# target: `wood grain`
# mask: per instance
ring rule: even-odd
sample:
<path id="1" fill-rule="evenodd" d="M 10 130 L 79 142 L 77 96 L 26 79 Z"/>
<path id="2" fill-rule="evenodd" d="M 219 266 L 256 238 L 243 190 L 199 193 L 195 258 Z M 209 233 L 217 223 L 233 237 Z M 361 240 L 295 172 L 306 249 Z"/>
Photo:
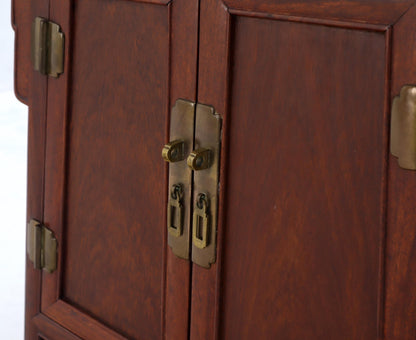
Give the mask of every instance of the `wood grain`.
<path id="1" fill-rule="evenodd" d="M 386 36 L 383 29 L 367 30 L 347 29 L 270 20 L 233 16 L 232 41 L 228 40 L 228 16 L 220 2 L 205 2 L 201 7 L 199 86 L 198 101 L 214 105 L 225 117 L 224 151 L 226 156 L 221 179 L 225 219 L 219 226 L 220 243 L 218 268 L 207 271 L 194 266 L 193 277 L 191 331 L 191 339 L 250 339 L 254 338 L 319 339 L 323 336 L 336 339 L 377 338 L 379 329 L 380 283 L 383 279 L 380 255 L 383 246 L 386 155 L 386 122 L 385 92 L 387 77 Z M 239 1 L 241 11 L 247 11 L 249 6 Z M 232 70 L 226 71 L 230 52 Z M 227 90 L 227 78 L 231 81 L 231 94 Z M 261 2 L 251 1 L 252 8 Z M 221 243 L 221 232 L 225 238 Z"/>
<path id="2" fill-rule="evenodd" d="M 42 310 L 58 300 L 60 296 L 60 285 L 59 281 L 62 274 L 63 246 L 63 226 L 65 178 L 65 165 L 66 134 L 68 99 L 68 82 L 70 78 L 71 69 L 70 64 L 70 51 L 72 50 L 71 39 L 71 27 L 70 23 L 71 15 L 71 1 L 67 0 L 50 0 L 50 12 L 49 19 L 60 24 L 62 32 L 65 34 L 66 40 L 64 73 L 58 78 L 48 78 L 47 111 L 46 144 L 45 156 L 44 213 L 43 221 L 53 232 L 58 241 L 58 265 L 57 269 L 54 273 L 50 274 L 46 272 L 42 274 Z"/>
<path id="3" fill-rule="evenodd" d="M 170 6 L 171 29 L 170 54 L 170 109 L 179 97 L 192 101 L 196 101 L 197 81 L 198 29 L 199 1 L 181 0 L 175 0 Z M 176 257 L 167 245 L 165 245 L 167 259 L 165 299 L 166 308 L 165 317 L 165 339 L 172 339 L 183 340 L 188 339 L 189 323 L 190 277 L 190 262 Z M 169 118 L 166 121 L 166 143 L 169 139 Z M 188 207 L 186 217 L 190 219 L 191 213 Z M 164 196 L 167 197 L 167 191 Z M 167 206 L 167 200 L 164 205 Z M 165 182 L 168 183 L 167 177 Z"/>
<path id="4" fill-rule="evenodd" d="M 384 226 L 382 222 L 383 210 L 385 155 L 384 85 L 386 80 L 385 34 L 237 17 L 233 23 L 233 62 L 229 138 L 228 176 L 224 249 L 220 339 L 276 338 L 293 339 L 375 339 L 378 335 L 379 282 L 381 278 L 379 256 Z"/>
<path id="5" fill-rule="evenodd" d="M 363 22 L 345 21 L 341 21 L 336 19 L 315 17 L 307 16 L 303 16 L 288 14 L 273 14 L 266 12 L 259 12 L 248 10 L 228 8 L 229 13 L 236 16 L 240 16 L 256 18 L 273 19 L 283 21 L 311 24 L 333 27 L 337 27 L 358 30 L 364 30 L 381 32 L 385 32 L 389 28 L 388 24 L 373 23 Z"/>
<path id="6" fill-rule="evenodd" d="M 82 339 L 87 340 L 99 339 L 118 340 L 126 340 L 126 339 L 80 311 L 68 304 L 62 301 L 59 301 L 50 306 L 45 310 L 44 314 L 64 328 L 73 333 Z M 39 329 L 43 331 L 43 328 Z"/>
<path id="7" fill-rule="evenodd" d="M 57 272 L 43 275 L 42 308 L 48 316 L 80 334 L 88 333 L 89 325 L 79 322 L 72 326 L 65 314 L 53 309 L 63 303 L 62 298 L 83 310 L 82 314 L 75 307 L 71 312 L 72 317 L 88 317 L 85 311 L 97 319 L 95 323 L 103 323 L 132 338 L 187 338 L 190 270 L 189 264 L 166 253 L 165 225 L 166 201 L 160 199 L 166 185 L 166 167 L 160 157 L 160 149 L 167 139 L 169 106 L 178 98 L 196 100 L 198 2 L 189 3 L 183 0 L 169 1 L 88 2 L 84 3 L 50 0 L 50 18 L 61 25 L 66 39 L 65 72 L 59 79 L 40 78 L 49 81 L 48 95 L 35 92 L 36 100 L 43 99 L 48 109 L 46 137 L 46 150 L 36 144 L 36 152 L 46 151 L 45 182 L 37 180 L 37 184 L 45 187 L 45 212 L 42 220 L 54 231 L 59 243 L 59 263 Z M 102 14 L 102 26 L 90 22 L 90 11 Z M 39 298 L 39 290 L 28 299 Z M 165 290 L 169 290 L 169 297 L 165 298 Z M 33 328 L 33 324 L 28 320 L 28 327 Z M 165 267 L 167 259 L 169 263 L 167 272 Z M 100 209 L 99 197 L 103 198 Z M 113 252 L 121 255 L 114 258 Z M 102 254 L 98 259 L 94 254 Z"/>
<path id="8" fill-rule="evenodd" d="M 279 0 L 172 0 L 89 1 L 32 0 L 29 7 L 20 0 L 13 0 L 12 23 L 15 33 L 15 91 L 18 98 L 29 105 L 28 194 L 27 217 L 44 221 L 55 233 L 59 242 L 59 266 L 55 274 L 42 274 L 27 261 L 26 284 L 25 339 L 165 338 L 170 339 L 381 339 L 404 340 L 416 338 L 416 300 L 413 264 L 416 260 L 413 195 L 416 190 L 415 173 L 398 168 L 395 157 L 387 163 L 389 101 L 406 84 L 416 84 L 415 8 L 410 0 L 351 1 Z M 160 148 L 168 140 L 169 110 L 178 97 L 214 106 L 224 119 L 221 167 L 217 263 L 207 270 L 174 257 L 166 244 L 167 167 L 160 158 Z M 58 22 L 66 35 L 65 73 L 58 79 L 47 78 L 32 70 L 29 57 L 30 25 L 36 15 Z"/>
<path id="9" fill-rule="evenodd" d="M 74 3 L 74 21 L 71 83 L 67 159 L 64 250 L 65 249 L 62 298 L 126 337 L 133 338 L 157 339 L 162 337 L 165 226 L 163 194 L 165 190 L 165 166 L 159 153 L 165 141 L 165 124 L 168 112 L 169 46 L 169 19 L 168 7 L 128 1 L 91 1 Z M 100 17 L 100 21 L 91 21 L 91 15 Z"/>
<path id="10" fill-rule="evenodd" d="M 244 11 L 261 12 L 271 15 L 285 15 L 294 17 L 298 17 L 331 20 L 341 22 L 348 22 L 363 23 L 377 25 L 392 25 L 413 5 L 413 1 L 409 0 L 361 0 L 357 1 L 345 0 L 328 1 L 302 0 L 293 1 L 289 0 L 263 0 L 259 1 L 253 0 L 224 0 L 225 5 L 231 9 L 243 9 Z"/>
<path id="11" fill-rule="evenodd" d="M 33 320 L 33 322 L 40 331 L 36 335 L 36 340 L 51 340 L 55 339 L 64 340 L 78 340 L 82 339 L 67 330 L 57 323 L 42 314 L 38 314 Z"/>
<path id="12" fill-rule="evenodd" d="M 198 76 L 198 102 L 213 106 L 219 114 L 226 118 L 227 113 L 228 80 L 229 26 L 229 13 L 221 1 L 213 0 L 207 0 L 200 3 L 199 63 Z M 190 339 L 212 339 L 216 338 L 219 316 L 220 277 L 218 274 L 221 269 L 221 263 L 223 219 L 226 213 L 222 204 L 225 200 L 223 188 L 227 187 L 226 168 L 228 155 L 226 147 L 223 147 L 221 153 L 219 187 L 220 185 L 217 243 L 217 262 L 208 270 L 193 264 L 192 276 L 191 322 L 190 327 Z M 225 119 L 223 123 L 223 131 L 227 131 L 229 121 Z M 226 135 L 222 142 L 226 145 Z"/>
<path id="13" fill-rule="evenodd" d="M 46 112 L 47 79 L 38 73 L 31 71 L 31 84 L 32 90 L 29 99 L 28 148 L 28 168 L 27 191 L 27 221 L 33 218 L 42 221 L 43 217 L 44 173 L 45 144 Z M 34 269 L 33 264 L 27 257 L 26 260 L 25 317 L 25 340 L 38 340 L 36 327 L 31 320 L 40 312 L 41 271 Z M 30 7 L 31 20 L 37 15 L 48 17 L 48 9 L 49 5 L 48 0 L 33 0 Z"/>
<path id="14" fill-rule="evenodd" d="M 415 226 L 416 216 L 416 211 L 414 207 L 414 200 L 416 189 L 416 172 L 399 168 L 397 160 L 394 156 L 390 156 L 388 195 L 388 222 L 386 252 L 385 331 L 385 339 L 400 340 L 416 339 L 416 293 L 414 288 L 416 284 L 416 274 L 414 268 L 416 257 L 416 230 Z M 393 28 L 392 73 L 391 98 L 399 94 L 402 85 L 416 85 L 416 43 L 414 39 L 414 33 L 416 29 L 416 9 L 414 6 Z"/>

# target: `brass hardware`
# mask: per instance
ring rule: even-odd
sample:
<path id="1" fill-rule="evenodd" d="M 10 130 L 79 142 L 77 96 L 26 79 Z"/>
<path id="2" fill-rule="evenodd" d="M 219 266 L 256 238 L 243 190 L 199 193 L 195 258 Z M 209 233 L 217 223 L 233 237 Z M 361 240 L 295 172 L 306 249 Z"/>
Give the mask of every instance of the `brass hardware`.
<path id="1" fill-rule="evenodd" d="M 193 243 L 197 248 L 202 249 L 206 248 L 209 243 L 209 218 L 208 207 L 209 209 L 208 200 L 206 194 L 202 193 L 198 195 L 196 204 L 194 208 L 193 217 Z"/>
<path id="2" fill-rule="evenodd" d="M 395 97 L 392 104 L 391 123 L 391 143 L 390 148 L 393 155 L 398 158 L 398 163 L 401 168 L 412 170 L 416 170 L 416 86 L 403 86 L 400 92 L 400 95 Z"/>
<path id="3" fill-rule="evenodd" d="M 168 226 L 168 230 L 170 234 L 176 237 L 181 237 L 183 230 L 183 207 L 182 203 L 183 189 L 180 184 L 175 184 L 172 189 L 168 205 L 168 215 L 167 220 Z"/>
<path id="4" fill-rule="evenodd" d="M 193 188 L 195 202 L 194 207 L 193 225 L 192 260 L 197 265 L 207 268 L 216 261 L 216 243 L 218 198 L 219 178 L 220 147 L 221 141 L 221 118 L 212 106 L 197 104 L 196 111 L 195 137 L 196 155 L 198 156 L 200 150 L 209 150 L 209 167 L 199 171 L 194 171 L 194 190 Z M 208 154 L 203 151 L 203 155 Z M 192 160 L 199 157 L 194 157 Z"/>
<path id="5" fill-rule="evenodd" d="M 209 168 L 211 165 L 211 150 L 202 148 L 201 149 L 195 150 L 191 152 L 187 159 L 187 163 L 190 168 L 197 171 Z"/>
<path id="6" fill-rule="evenodd" d="M 169 188 L 174 188 L 175 185 L 180 185 L 182 194 L 179 200 L 172 198 L 172 192 L 168 192 L 167 226 L 168 224 L 168 243 L 175 255 L 184 259 L 189 259 L 190 254 L 190 239 L 191 235 L 190 230 L 191 211 L 190 207 L 191 203 L 192 177 L 192 171 L 188 168 L 185 155 L 189 154 L 193 147 L 194 129 L 195 103 L 182 99 L 178 99 L 172 109 L 170 120 L 170 139 L 172 142 L 166 145 L 162 151 L 162 155 L 165 160 L 174 159 L 169 162 Z M 180 157 L 177 157 L 171 153 L 176 148 Z M 178 225 L 178 220 L 183 223 Z"/>
<path id="7" fill-rule="evenodd" d="M 185 159 L 185 154 L 184 150 L 185 148 L 185 144 L 183 140 L 176 140 L 174 141 L 169 143 L 164 146 L 162 150 L 162 156 L 165 161 L 170 162 L 176 162 L 181 161 Z"/>
<path id="8" fill-rule="evenodd" d="M 27 229 L 27 251 L 29 258 L 33 263 L 35 269 L 42 269 L 50 273 L 56 270 L 57 264 L 57 241 L 53 234 L 53 232 L 37 221 L 32 219 L 28 224 Z"/>
<path id="9" fill-rule="evenodd" d="M 57 78 L 64 70 L 64 36 L 59 25 L 40 17 L 36 17 L 32 26 L 32 61 L 34 69 L 42 74 L 51 76 Z"/>

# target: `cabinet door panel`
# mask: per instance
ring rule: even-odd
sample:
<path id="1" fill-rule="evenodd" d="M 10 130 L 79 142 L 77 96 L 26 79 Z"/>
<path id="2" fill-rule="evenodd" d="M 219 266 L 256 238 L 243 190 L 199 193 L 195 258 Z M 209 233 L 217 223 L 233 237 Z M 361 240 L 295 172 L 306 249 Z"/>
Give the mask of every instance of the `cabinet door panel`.
<path id="1" fill-rule="evenodd" d="M 78 2 L 75 9 L 74 46 L 72 73 L 71 107 L 69 117 L 67 174 L 65 255 L 63 283 L 63 295 L 67 301 L 79 306 L 106 323 L 135 337 L 156 338 L 160 337 L 161 304 L 163 271 L 164 233 L 163 203 L 160 199 L 164 192 L 164 166 L 160 159 L 160 147 L 164 142 L 164 130 L 167 108 L 168 43 L 167 8 L 130 2 L 87 1 Z M 91 7 L 100 19 L 91 25 Z M 145 23 L 145 17 L 152 17 L 152 22 Z M 122 17 L 125 24 L 120 23 Z M 127 332 L 134 329 L 134 333 Z"/>
<path id="2" fill-rule="evenodd" d="M 239 17 L 233 21 L 233 41 L 229 140 L 228 179 L 223 258 L 224 286 L 222 297 L 222 334 L 225 339 L 247 337 L 294 339 L 320 339 L 324 337 L 338 339 L 376 338 L 379 285 L 379 256 L 383 226 L 383 209 L 385 158 L 384 133 L 385 38 L 383 34 Z"/>
<path id="3" fill-rule="evenodd" d="M 199 101 L 213 105 L 224 117 L 224 132 L 220 187 L 220 222 L 218 228 L 218 262 L 208 271 L 193 265 L 193 276 L 191 338 L 219 339 L 376 339 L 380 336 L 383 317 L 384 245 L 386 207 L 389 106 L 390 30 L 381 24 L 390 5 L 386 4 L 383 14 L 372 13 L 364 24 L 354 8 L 344 13 L 349 19 L 335 20 L 323 6 L 319 15 L 296 17 L 290 6 L 272 6 L 270 1 L 224 1 L 228 8 L 220 1 L 210 1 L 201 8 Z"/>
<path id="4" fill-rule="evenodd" d="M 58 79 L 48 78 L 47 86 L 41 95 L 46 103 L 44 194 L 43 216 L 31 216 L 43 221 L 55 234 L 58 240 L 58 269 L 52 274 L 42 273 L 42 292 L 32 292 L 41 295 L 41 311 L 34 321 L 39 334 L 59 334 L 59 329 L 52 331 L 56 324 L 82 339 L 107 338 L 156 339 L 166 337 L 187 338 L 188 329 L 189 262 L 173 258 L 166 248 L 167 168 L 161 157 L 161 149 L 168 139 L 169 109 L 178 97 L 195 101 L 198 9 L 196 1 L 105 1 L 91 0 L 79 2 L 52 0 L 49 5 L 49 19 L 61 25 L 66 40 L 65 71 Z M 26 338 L 35 339 L 37 335 L 32 332 Z M 165 290 L 169 290 L 169 298 L 165 297 Z M 46 317 L 52 322 L 44 322 Z"/>

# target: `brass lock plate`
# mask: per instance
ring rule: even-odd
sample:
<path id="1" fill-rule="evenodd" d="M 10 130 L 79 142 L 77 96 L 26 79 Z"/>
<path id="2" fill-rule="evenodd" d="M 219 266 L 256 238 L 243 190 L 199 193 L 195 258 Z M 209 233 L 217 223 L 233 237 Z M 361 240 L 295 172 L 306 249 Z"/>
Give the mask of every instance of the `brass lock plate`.
<path id="1" fill-rule="evenodd" d="M 169 161 L 169 184 L 167 217 L 168 243 L 175 255 L 184 259 L 189 259 L 190 247 L 190 234 L 192 176 L 192 171 L 188 168 L 186 158 L 184 157 L 174 157 L 173 161 Z M 188 100 L 178 99 L 171 111 L 170 124 L 170 143 L 166 145 L 162 153 L 164 159 L 168 158 L 168 151 L 165 150 L 170 147 L 174 147 L 180 143 L 180 155 L 188 155 L 191 151 L 193 147 L 194 129 L 195 103 Z M 175 198 L 176 196 L 171 189 L 180 186 L 181 190 L 180 198 Z"/>
<path id="2" fill-rule="evenodd" d="M 209 155 L 209 162 L 207 167 L 194 168 L 193 210 L 193 226 L 192 261 L 196 264 L 205 268 L 210 268 L 211 264 L 216 262 L 216 242 L 218 211 L 219 169 L 220 159 L 221 137 L 221 117 L 212 106 L 197 104 L 196 110 L 195 135 L 195 150 L 210 150 Z M 188 160 L 190 166 L 195 157 Z"/>

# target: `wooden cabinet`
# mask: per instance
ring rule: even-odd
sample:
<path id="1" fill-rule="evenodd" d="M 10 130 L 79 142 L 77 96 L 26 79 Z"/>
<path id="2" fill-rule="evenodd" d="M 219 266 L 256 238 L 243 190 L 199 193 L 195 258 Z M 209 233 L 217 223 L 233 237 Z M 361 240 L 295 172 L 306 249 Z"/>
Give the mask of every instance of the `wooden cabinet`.
<path id="1" fill-rule="evenodd" d="M 53 232 L 57 242 L 57 269 L 50 273 L 35 268 L 28 258 L 26 278 L 26 339 L 283 339 L 416 339 L 416 243 L 415 210 L 416 172 L 401 168 L 389 149 L 391 104 L 404 85 L 416 85 L 416 9 L 413 1 L 391 0 L 321 2 L 310 0 L 58 0 L 13 0 L 12 22 L 16 33 L 15 87 L 18 98 L 29 106 L 28 221 L 36 220 Z M 171 110 L 179 98 L 198 105 L 210 105 L 222 119 L 217 205 L 210 206 L 210 215 L 216 214 L 215 261 L 208 269 L 192 262 L 192 236 L 188 260 L 177 257 L 168 245 L 167 214 L 169 192 L 169 165 L 161 159 L 162 146 L 171 140 Z M 64 71 L 57 79 L 33 70 L 30 55 L 31 26 L 36 16 L 58 24 L 65 37 Z M 196 174 L 189 170 L 190 183 L 184 193 L 184 219 L 192 235 Z"/>

